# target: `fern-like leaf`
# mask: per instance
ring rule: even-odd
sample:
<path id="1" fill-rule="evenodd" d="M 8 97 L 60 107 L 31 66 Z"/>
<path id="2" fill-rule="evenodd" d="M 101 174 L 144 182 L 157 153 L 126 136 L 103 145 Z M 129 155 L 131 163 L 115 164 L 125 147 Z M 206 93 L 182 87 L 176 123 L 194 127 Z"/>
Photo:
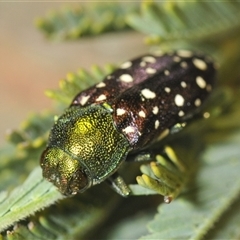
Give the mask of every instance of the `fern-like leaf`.
<path id="1" fill-rule="evenodd" d="M 240 131 L 227 140 L 212 146 L 205 153 L 203 157 L 205 163 L 197 175 L 195 180 L 194 189 L 188 194 L 182 195 L 189 200 L 187 202 L 180 198 L 172 203 L 171 207 L 164 205 L 159 206 L 158 210 L 159 212 L 149 224 L 149 230 L 152 233 L 140 239 L 162 239 L 169 238 L 173 239 L 177 238 L 186 239 L 203 239 L 206 233 L 214 235 L 217 234 L 217 231 L 212 233 L 212 228 L 218 229 L 217 220 L 222 219 L 225 223 L 223 214 L 240 198 L 240 181 L 239 177 L 240 161 L 240 153 L 239 149 L 240 135 Z M 225 235 L 225 239 L 232 239 L 235 237 L 232 235 L 233 231 Z M 239 213 L 231 212 L 232 217 L 236 218 Z M 236 223 L 234 227 L 238 228 Z M 231 152 L 229 148 L 231 145 Z"/>
<path id="2" fill-rule="evenodd" d="M 52 184 L 43 180 L 41 171 L 40 166 L 33 171 L 25 182 L 21 185 L 13 190 L 9 195 L 5 197 L 0 206 L 0 232 L 13 224 L 13 223 L 25 218 L 45 207 L 62 198 L 63 197 L 56 189 Z"/>
<path id="3" fill-rule="evenodd" d="M 205 41 L 218 41 L 222 38 L 224 38 L 230 34 L 235 34 L 235 32 L 240 26 L 240 3 L 237 1 L 226 1 L 222 2 L 206 1 L 196 1 L 192 2 L 176 1 L 168 1 L 157 3 L 147 1 L 142 4 L 142 6 L 140 14 L 136 13 L 133 14 L 128 17 L 128 23 L 134 28 L 150 36 L 146 39 L 150 43 L 164 42 L 176 40 L 183 40 L 194 41 L 194 43 Z"/>
<path id="4" fill-rule="evenodd" d="M 101 222 L 104 218 L 103 216 L 112 211 L 117 204 L 119 199 L 116 195 L 112 195 L 112 191 L 110 189 L 99 186 L 86 192 L 86 193 L 70 198 L 59 201 L 63 196 L 58 192 L 54 186 L 41 178 L 41 172 L 40 168 L 36 168 L 32 173 L 28 179 L 19 189 L 14 191 L 1 205 L 0 212 L 1 212 L 0 225 L 2 230 L 10 224 L 8 223 L 15 224 L 6 231 L 2 231 L 2 237 L 6 237 L 6 239 L 76 239 L 83 238 Z M 40 210 L 45 207 L 50 199 L 52 203 L 58 199 L 58 203 L 42 211 L 37 213 L 33 216 L 28 217 L 24 220 L 16 223 L 19 215 L 26 217 L 29 209 L 32 216 L 34 208 Z M 11 211 L 9 211 L 9 205 L 11 205 Z M 33 189 L 28 189 L 30 185 Z"/>
<path id="5" fill-rule="evenodd" d="M 106 3 L 100 3 L 82 4 L 78 6 L 70 7 L 65 7 L 60 11 L 53 11 L 48 14 L 45 18 L 37 18 L 36 23 L 37 27 L 43 31 L 48 38 L 61 40 L 62 39 L 75 39 L 79 38 L 83 36 L 89 36 L 109 32 L 125 30 L 129 29 L 129 28 L 125 21 L 126 16 L 129 12 L 133 12 L 136 8 L 136 4 L 130 3 L 129 2 L 126 8 L 125 4 L 105 2 Z"/>

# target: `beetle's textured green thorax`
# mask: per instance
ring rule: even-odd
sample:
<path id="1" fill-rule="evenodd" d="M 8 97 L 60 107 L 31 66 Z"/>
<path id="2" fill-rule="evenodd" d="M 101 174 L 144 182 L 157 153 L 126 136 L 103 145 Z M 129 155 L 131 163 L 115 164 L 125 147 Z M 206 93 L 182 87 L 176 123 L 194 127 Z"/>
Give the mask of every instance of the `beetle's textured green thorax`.
<path id="1" fill-rule="evenodd" d="M 78 168 L 84 169 L 89 181 L 92 182 L 90 185 L 101 182 L 118 169 L 121 162 L 125 159 L 129 149 L 129 144 L 126 138 L 116 130 L 111 113 L 108 109 L 100 105 L 90 105 L 90 106 L 82 108 L 78 106 L 72 106 L 66 110 L 64 114 L 57 120 L 51 131 L 48 145 L 48 149 L 56 151 L 60 154 L 54 153 L 57 159 L 53 159 L 53 157 L 49 157 L 42 159 L 43 175 L 51 181 L 54 178 L 46 175 L 55 171 L 57 175 L 66 175 L 65 178 L 59 177 L 63 181 L 70 181 Z M 68 155 L 67 162 L 62 160 L 62 152 Z M 56 181 L 54 185 L 58 185 Z M 51 170 L 48 168 L 54 168 Z"/>

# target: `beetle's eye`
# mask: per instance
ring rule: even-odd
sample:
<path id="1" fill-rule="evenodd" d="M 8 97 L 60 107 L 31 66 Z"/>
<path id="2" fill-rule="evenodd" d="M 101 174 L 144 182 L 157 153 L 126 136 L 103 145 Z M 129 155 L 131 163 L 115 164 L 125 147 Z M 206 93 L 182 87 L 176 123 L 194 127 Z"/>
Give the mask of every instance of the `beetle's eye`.
<path id="1" fill-rule="evenodd" d="M 80 169 L 78 169 L 72 176 L 69 182 L 68 187 L 70 195 L 77 194 L 78 192 L 82 192 L 86 190 L 89 187 L 89 183 L 88 178 L 86 173 Z"/>

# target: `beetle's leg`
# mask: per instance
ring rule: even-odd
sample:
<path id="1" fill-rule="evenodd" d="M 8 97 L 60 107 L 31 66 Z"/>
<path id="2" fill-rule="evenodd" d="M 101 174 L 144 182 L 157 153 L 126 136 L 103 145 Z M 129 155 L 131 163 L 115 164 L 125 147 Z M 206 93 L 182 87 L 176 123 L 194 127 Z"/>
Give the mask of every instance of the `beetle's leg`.
<path id="1" fill-rule="evenodd" d="M 165 146 L 164 149 L 164 156 L 157 154 L 154 156 L 155 162 L 152 162 L 148 165 L 142 165 L 140 169 L 142 173 L 142 175 L 136 178 L 138 184 L 143 187 L 153 190 L 158 193 L 164 196 L 164 200 L 166 203 L 170 203 L 172 199 L 176 198 L 179 194 L 185 185 L 187 179 L 185 174 L 186 170 L 185 166 L 181 161 L 176 155 L 172 148 Z"/>
<path id="2" fill-rule="evenodd" d="M 120 176 L 117 172 L 112 175 L 106 180 L 117 193 L 125 197 L 127 197 L 130 193 L 131 191 L 121 176 Z"/>

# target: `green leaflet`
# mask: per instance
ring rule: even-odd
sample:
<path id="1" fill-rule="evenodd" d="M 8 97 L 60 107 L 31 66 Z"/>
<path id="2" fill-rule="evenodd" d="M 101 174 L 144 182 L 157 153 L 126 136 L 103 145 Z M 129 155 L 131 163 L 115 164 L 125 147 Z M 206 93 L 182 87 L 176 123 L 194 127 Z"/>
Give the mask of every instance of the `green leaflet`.
<path id="1" fill-rule="evenodd" d="M 41 170 L 38 166 L 34 171 L 32 171 L 27 180 L 21 185 L 13 190 L 9 195 L 5 195 L 5 198 L 1 200 L 0 211 L 0 232 L 13 224 L 13 223 L 18 221 L 51 204 L 57 200 L 63 197 L 51 184 L 44 180 L 43 181 Z"/>
<path id="2" fill-rule="evenodd" d="M 133 12 L 137 7 L 137 3 L 128 3 L 126 8 L 125 4 L 114 2 L 116 3 L 107 2 L 103 3 L 99 3 L 83 4 L 79 4 L 79 6 L 69 7 L 62 8 L 60 11 L 53 11 L 49 12 L 45 18 L 39 18 L 36 20 L 36 24 L 39 29 L 43 31 L 46 36 L 52 39 L 58 40 L 69 39 L 76 39 L 85 36 L 100 35 L 98 34 L 109 32 L 126 30 L 130 28 L 125 21 L 125 17 L 129 12 Z"/>
<path id="3" fill-rule="evenodd" d="M 240 151 L 239 149 L 240 135 L 239 131 L 226 140 L 213 145 L 206 151 L 203 157 L 204 163 L 199 172 L 196 176 L 194 188 L 188 193 L 183 195 L 183 197 L 188 199 L 188 201 L 184 201 L 182 197 L 172 203 L 171 207 L 163 204 L 158 209 L 159 212 L 152 221 L 148 225 L 151 234 L 141 238 L 142 239 L 162 239 L 169 238 L 173 239 L 177 238 L 184 239 L 203 239 L 203 236 L 207 233 L 211 235 L 211 239 L 217 239 L 217 235 L 223 237 L 218 233 L 219 227 L 218 221 L 221 219 L 221 224 L 226 226 L 227 220 L 224 215 L 225 211 L 230 211 L 230 215 L 229 218 L 238 218 L 239 212 L 235 212 L 227 209 L 240 197 L 240 181 L 239 177 L 240 161 Z M 222 234 L 225 234 L 225 239 L 232 239 L 238 235 L 231 234 L 239 232 L 232 227 L 231 230 L 226 229 L 227 232 L 221 229 Z M 239 204 L 235 205 L 238 210 Z M 235 228 L 237 228 L 236 223 L 235 224 Z"/>
<path id="4" fill-rule="evenodd" d="M 221 2 L 207 1 L 194 1 L 190 2 L 178 1 L 167 1 L 163 2 L 143 1 L 142 4 L 129 2 L 124 4 L 115 2 L 108 3 L 83 4 L 73 7 L 65 7 L 58 11 L 49 12 L 45 18 L 37 18 L 36 23 L 37 27 L 43 31 L 45 35 L 53 39 L 76 39 L 84 36 L 88 36 L 108 32 L 119 31 L 125 29 L 131 28 L 149 35 L 147 39 L 148 43 L 156 43 L 182 39 L 187 39 L 191 41 L 199 42 L 204 40 L 217 40 L 228 35 L 225 34 L 234 34 L 239 27 L 239 18 L 240 4 L 236 1 L 225 1 Z"/>
<path id="5" fill-rule="evenodd" d="M 9 132 L 7 138 L 10 143 L 6 144 L 5 146 L 0 149 L 1 158 L 0 165 L 1 172 L 0 191 L 7 191 L 14 188 L 14 186 L 20 185 L 25 180 L 28 175 L 36 166 L 39 161 L 39 156 L 46 144 L 46 140 L 47 134 L 53 123 L 53 114 L 45 111 L 40 114 L 31 114 L 28 119 L 23 122 L 18 130 L 13 130 Z"/>
<path id="6" fill-rule="evenodd" d="M 63 197 L 56 189 L 53 185 L 42 179 L 41 174 L 41 170 L 38 166 L 23 184 L 14 190 L 3 202 L 0 207 L 0 227 L 1 225 L 0 231 L 4 229 L 7 226 L 14 223 L 13 231 L 3 231 L 1 237 L 6 237 L 6 239 L 64 239 L 85 236 L 93 228 L 97 226 L 99 222 L 103 220 L 105 211 L 111 211 L 116 205 L 118 201 L 115 196 L 112 196 L 112 191 L 107 188 L 95 188 L 85 193 L 72 198 L 64 199 L 60 201 Z M 34 213 L 34 210 L 39 210 L 56 201 L 58 200 L 57 204 L 50 207 L 43 211 L 39 212 L 23 221 L 15 223 L 20 216 L 22 218 Z M 95 196 L 100 196 L 97 198 L 93 197 Z"/>
<path id="7" fill-rule="evenodd" d="M 189 41 L 202 42 L 200 41 L 218 40 L 227 36 L 226 34 L 233 34 L 240 25 L 240 3 L 236 1 L 224 1 L 220 2 L 208 1 L 194 1 L 190 2 L 180 1 L 167 1 L 158 3 L 146 1 L 142 3 L 141 9 L 140 13 L 133 13 L 128 18 L 128 23 L 137 30 L 149 35 L 147 41 L 150 43 L 156 43 L 184 39 Z"/>

